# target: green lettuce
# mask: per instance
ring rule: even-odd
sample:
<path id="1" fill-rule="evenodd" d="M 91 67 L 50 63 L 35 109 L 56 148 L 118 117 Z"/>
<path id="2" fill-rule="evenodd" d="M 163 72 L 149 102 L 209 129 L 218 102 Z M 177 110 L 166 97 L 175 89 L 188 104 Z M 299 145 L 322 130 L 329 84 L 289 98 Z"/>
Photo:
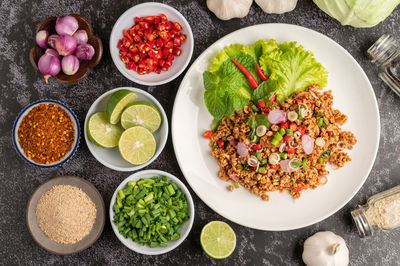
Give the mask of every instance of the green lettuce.
<path id="1" fill-rule="evenodd" d="M 321 88 L 325 87 L 327 83 L 328 72 L 314 57 L 312 52 L 306 50 L 300 45 L 298 47 L 296 42 L 285 43 L 279 44 L 279 47 L 261 57 L 259 61 L 262 70 L 270 79 L 276 81 L 276 93 L 278 100 L 284 100 L 295 92 L 305 90 L 310 85 L 315 84 L 319 84 Z"/>
<path id="2" fill-rule="evenodd" d="M 250 101 L 268 100 L 275 93 L 278 99 L 282 101 L 295 92 L 303 90 L 308 86 L 316 83 L 320 85 L 321 89 L 327 84 L 327 70 L 319 63 L 318 63 L 311 52 L 307 51 L 301 46 L 297 46 L 295 42 L 279 44 L 273 39 L 267 41 L 260 40 L 253 44 L 248 46 L 244 46 L 240 44 L 234 44 L 226 47 L 217 55 L 212 60 L 209 70 L 203 73 L 203 81 L 205 89 L 204 98 L 205 104 L 210 114 L 214 117 L 213 124 L 213 129 L 217 126 L 220 120 L 224 117 L 232 115 L 235 111 L 243 109 Z M 232 58 L 236 60 L 250 72 L 260 85 L 254 90 L 250 85 L 246 77 L 232 61 Z M 266 81 L 262 82 L 257 72 L 257 64 L 259 64 L 264 73 L 270 78 Z"/>

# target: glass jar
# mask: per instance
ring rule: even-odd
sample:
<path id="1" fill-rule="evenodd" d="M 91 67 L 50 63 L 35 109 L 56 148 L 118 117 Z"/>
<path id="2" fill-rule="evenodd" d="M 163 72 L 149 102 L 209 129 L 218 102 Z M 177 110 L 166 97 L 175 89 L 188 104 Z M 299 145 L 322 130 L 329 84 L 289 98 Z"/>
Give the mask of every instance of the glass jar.
<path id="1" fill-rule="evenodd" d="M 359 208 L 351 212 L 354 221 L 358 229 L 360 236 L 363 237 L 374 235 L 375 232 L 380 231 L 384 231 L 386 232 L 400 229 L 400 185 L 391 189 L 372 196 L 365 205 L 359 206 Z"/>
<path id="2" fill-rule="evenodd" d="M 397 46 L 396 41 L 392 36 L 384 34 L 369 48 L 367 52 L 370 57 L 372 62 L 378 66 L 380 70 L 378 75 L 396 94 L 400 96 L 400 48 Z"/>

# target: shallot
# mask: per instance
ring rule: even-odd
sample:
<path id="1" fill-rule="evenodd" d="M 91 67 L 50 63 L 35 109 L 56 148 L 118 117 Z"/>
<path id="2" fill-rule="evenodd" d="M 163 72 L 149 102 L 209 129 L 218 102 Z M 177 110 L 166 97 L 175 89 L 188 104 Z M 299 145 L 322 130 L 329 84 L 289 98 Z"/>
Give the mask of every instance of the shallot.
<path id="1" fill-rule="evenodd" d="M 73 55 L 64 56 L 61 62 L 62 70 L 66 75 L 73 75 L 78 71 L 79 67 L 79 61 L 77 57 Z"/>
<path id="2" fill-rule="evenodd" d="M 86 44 L 79 45 L 76 50 L 75 54 L 78 59 L 85 60 L 90 60 L 93 58 L 95 51 L 92 45 L 86 43 Z"/>
<path id="3" fill-rule="evenodd" d="M 314 140 L 308 135 L 303 135 L 301 139 L 303 149 L 306 154 L 311 154 L 313 152 L 314 146 Z"/>
<path id="4" fill-rule="evenodd" d="M 66 35 L 60 35 L 57 39 L 55 43 L 55 47 L 58 53 L 62 56 L 67 56 L 73 54 L 76 49 L 76 41 L 72 36 Z"/>
<path id="5" fill-rule="evenodd" d="M 58 57 L 58 56 L 53 55 L 51 51 L 47 52 L 46 50 L 46 53 L 40 57 L 39 61 L 38 62 L 38 67 L 39 71 L 44 75 L 45 82 L 48 83 L 48 78 L 52 77 L 50 76 L 55 76 L 60 72 L 61 68 L 60 61 Z"/>
<path id="6" fill-rule="evenodd" d="M 242 157 L 246 157 L 248 154 L 248 149 L 247 145 L 241 142 L 239 142 L 236 147 L 238 154 Z"/>
<path id="7" fill-rule="evenodd" d="M 44 49 L 46 49 L 48 47 L 47 44 L 49 36 L 49 33 L 45 30 L 40 30 L 42 31 L 38 31 L 36 35 L 36 42 L 38 46 Z"/>
<path id="8" fill-rule="evenodd" d="M 84 30 L 79 30 L 77 31 L 72 35 L 75 39 L 77 43 L 77 45 L 86 44 L 88 41 L 88 36 L 86 31 Z"/>
<path id="9" fill-rule="evenodd" d="M 49 46 L 55 49 L 55 43 L 59 36 L 60 35 L 54 34 L 53 34 L 49 36 L 47 42 Z"/>
<path id="10" fill-rule="evenodd" d="M 47 49 L 46 49 L 45 53 L 49 55 L 54 56 L 58 58 L 59 58 L 59 54 L 58 53 L 55 49 L 49 48 Z"/>
<path id="11" fill-rule="evenodd" d="M 273 110 L 268 113 L 268 117 L 267 117 L 269 122 L 274 125 L 277 124 L 279 124 L 283 122 L 286 122 L 287 118 L 286 113 L 284 111 L 275 109 L 276 110 Z"/>
<path id="12" fill-rule="evenodd" d="M 75 17 L 71 16 L 62 16 L 57 18 L 55 27 L 56 31 L 59 35 L 68 35 L 72 36 L 78 29 L 79 25 L 78 26 L 78 21 Z"/>

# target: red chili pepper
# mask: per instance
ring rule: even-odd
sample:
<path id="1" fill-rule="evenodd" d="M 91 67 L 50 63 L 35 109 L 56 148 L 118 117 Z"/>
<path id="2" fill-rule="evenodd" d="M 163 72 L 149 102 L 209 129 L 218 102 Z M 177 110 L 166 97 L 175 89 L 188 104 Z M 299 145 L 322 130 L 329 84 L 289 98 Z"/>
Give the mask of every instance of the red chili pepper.
<path id="1" fill-rule="evenodd" d="M 327 131 L 328 136 L 332 136 L 333 134 L 333 132 L 331 131 Z"/>
<path id="2" fill-rule="evenodd" d="M 285 135 L 283 139 L 285 142 L 289 143 L 292 139 L 292 137 L 290 136 Z"/>
<path id="3" fill-rule="evenodd" d="M 289 125 L 289 128 L 293 130 L 294 132 L 297 128 L 297 124 L 295 122 L 291 122 Z"/>
<path id="4" fill-rule="evenodd" d="M 294 191 L 299 192 L 303 190 L 304 188 L 304 187 L 303 183 L 301 183 L 297 185 L 294 189 Z"/>
<path id="5" fill-rule="evenodd" d="M 274 164 L 272 165 L 271 163 L 270 168 L 276 170 L 278 168 L 278 164 Z"/>
<path id="6" fill-rule="evenodd" d="M 255 78 L 252 75 L 246 68 L 234 59 L 232 59 L 232 61 L 243 73 L 246 77 L 253 88 L 254 89 L 256 89 L 259 85 Z"/>
<path id="7" fill-rule="evenodd" d="M 293 148 L 291 148 L 286 151 L 290 154 L 294 154 L 295 153 L 295 149 Z"/>
<path id="8" fill-rule="evenodd" d="M 289 127 L 289 124 L 286 122 L 282 122 L 281 124 L 280 122 L 280 127 L 286 129 L 290 128 Z"/>
<path id="9" fill-rule="evenodd" d="M 274 93 L 269 100 L 269 101 L 271 104 L 275 102 L 276 96 L 276 94 Z"/>
<path id="10" fill-rule="evenodd" d="M 254 144 L 251 148 L 253 149 L 251 150 L 257 151 L 255 150 L 260 150 L 262 148 L 260 144 Z"/>
<path id="11" fill-rule="evenodd" d="M 210 139 L 213 133 L 211 130 L 207 130 L 203 135 L 204 138 L 209 139 Z"/>
<path id="12" fill-rule="evenodd" d="M 224 148 L 224 141 L 220 139 L 217 141 L 217 143 L 219 147 L 220 148 Z"/>
<path id="13" fill-rule="evenodd" d="M 266 106 L 265 102 L 258 102 L 257 104 L 257 108 L 261 108 L 266 107 Z"/>
<path id="14" fill-rule="evenodd" d="M 297 129 L 301 134 L 302 137 L 305 133 L 306 131 L 306 129 L 302 127 L 298 127 Z"/>
<path id="15" fill-rule="evenodd" d="M 296 99 L 297 104 L 303 103 L 302 102 L 302 100 L 300 99 Z"/>
<path id="16" fill-rule="evenodd" d="M 278 102 L 281 109 L 282 108 L 282 104 L 279 100 Z"/>
<path id="17" fill-rule="evenodd" d="M 257 72 L 262 81 L 264 81 L 268 80 L 268 78 L 263 72 L 258 64 L 257 65 Z"/>
<path id="18" fill-rule="evenodd" d="M 263 110 L 263 113 L 268 113 L 270 110 L 270 108 L 265 108 L 267 109 Z"/>

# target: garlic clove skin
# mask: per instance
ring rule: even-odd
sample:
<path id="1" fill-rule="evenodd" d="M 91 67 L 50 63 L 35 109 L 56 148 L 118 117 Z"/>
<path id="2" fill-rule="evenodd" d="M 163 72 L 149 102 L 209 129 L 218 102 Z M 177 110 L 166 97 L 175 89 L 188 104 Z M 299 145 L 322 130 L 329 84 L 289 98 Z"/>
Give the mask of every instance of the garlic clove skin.
<path id="1" fill-rule="evenodd" d="M 264 12 L 269 13 L 281 14 L 292 11 L 296 7 L 297 3 L 297 0 L 255 0 L 256 3 L 262 8 Z"/>
<path id="2" fill-rule="evenodd" d="M 207 0 L 207 5 L 208 9 L 214 13 L 219 19 L 224 20 L 229 20 L 233 18 L 242 18 L 246 16 L 248 14 L 253 1 L 254 0 Z"/>
<path id="3" fill-rule="evenodd" d="M 308 238 L 304 243 L 304 250 L 302 256 L 304 263 L 308 266 L 347 266 L 349 263 L 349 251 L 343 238 L 329 231 L 319 232 Z"/>

